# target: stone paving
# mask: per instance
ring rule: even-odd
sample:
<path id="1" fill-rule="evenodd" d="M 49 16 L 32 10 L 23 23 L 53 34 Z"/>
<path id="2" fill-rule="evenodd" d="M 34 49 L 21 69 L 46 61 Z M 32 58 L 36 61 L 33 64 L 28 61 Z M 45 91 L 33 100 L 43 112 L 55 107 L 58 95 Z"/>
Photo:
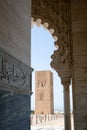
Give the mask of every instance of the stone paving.
<path id="1" fill-rule="evenodd" d="M 31 130 L 64 130 L 64 127 L 37 127 L 33 126 L 32 125 Z"/>
<path id="2" fill-rule="evenodd" d="M 49 121 L 36 124 L 34 124 L 31 126 L 31 130 L 64 130 L 64 116 L 60 116 L 55 120 L 49 120 Z M 72 130 L 74 130 L 73 127 L 73 118 L 71 117 Z"/>

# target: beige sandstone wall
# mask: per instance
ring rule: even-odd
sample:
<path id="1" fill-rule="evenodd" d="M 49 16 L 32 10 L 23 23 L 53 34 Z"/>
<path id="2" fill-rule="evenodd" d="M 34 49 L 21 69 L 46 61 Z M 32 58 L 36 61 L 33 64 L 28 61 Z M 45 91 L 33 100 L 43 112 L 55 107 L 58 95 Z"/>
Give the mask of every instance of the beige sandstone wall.
<path id="1" fill-rule="evenodd" d="M 54 113 L 54 109 L 53 96 L 53 76 L 51 72 L 49 71 L 36 71 L 35 74 L 35 114 L 52 114 Z"/>
<path id="2" fill-rule="evenodd" d="M 30 14 L 31 14 L 29 10 L 31 6 L 30 1 L 31 0 L 0 0 L 0 48 L 4 49 L 5 51 L 11 55 L 24 63 L 28 65 L 30 65 L 30 36 L 31 38 L 30 34 L 31 30 L 30 29 Z"/>
<path id="3" fill-rule="evenodd" d="M 73 92 L 74 108 L 75 126 L 75 130 L 87 130 L 87 0 L 71 0 L 72 2 L 72 27 L 73 43 L 73 59 L 74 63 L 73 78 Z"/>

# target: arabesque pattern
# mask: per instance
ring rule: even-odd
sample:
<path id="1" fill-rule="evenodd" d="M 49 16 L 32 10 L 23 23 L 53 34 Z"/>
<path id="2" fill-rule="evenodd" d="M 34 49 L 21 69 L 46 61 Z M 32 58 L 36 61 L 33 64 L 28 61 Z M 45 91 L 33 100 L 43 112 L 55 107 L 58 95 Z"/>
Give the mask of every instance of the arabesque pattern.
<path id="1" fill-rule="evenodd" d="M 32 90 L 31 89 L 31 74 L 33 69 L 30 68 L 26 65 L 22 63 L 10 56 L 6 53 L 4 51 L 0 50 L 0 85 L 1 83 L 0 87 L 3 91 L 4 89 L 8 91 L 9 90 L 13 92 L 17 92 L 26 94 L 30 94 Z M 6 86 L 8 87 L 5 87 Z"/>

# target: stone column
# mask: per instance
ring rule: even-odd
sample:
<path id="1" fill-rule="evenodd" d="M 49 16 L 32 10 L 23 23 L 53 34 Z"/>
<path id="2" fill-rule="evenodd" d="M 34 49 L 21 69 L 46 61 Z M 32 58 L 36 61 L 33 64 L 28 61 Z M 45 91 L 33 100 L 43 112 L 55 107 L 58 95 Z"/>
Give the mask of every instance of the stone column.
<path id="1" fill-rule="evenodd" d="M 62 80 L 61 81 L 64 88 L 64 118 L 65 126 L 65 130 L 71 130 L 71 124 L 70 111 L 70 101 L 69 90 L 70 82 L 70 78 L 62 78 Z"/>

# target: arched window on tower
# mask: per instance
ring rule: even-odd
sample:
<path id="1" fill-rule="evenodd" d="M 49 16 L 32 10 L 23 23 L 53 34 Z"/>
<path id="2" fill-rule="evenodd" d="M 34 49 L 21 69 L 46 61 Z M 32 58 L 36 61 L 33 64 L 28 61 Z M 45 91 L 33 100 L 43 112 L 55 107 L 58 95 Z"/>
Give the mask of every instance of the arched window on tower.
<path id="1" fill-rule="evenodd" d="M 44 83 L 43 84 L 42 82 L 41 87 L 44 87 Z"/>

